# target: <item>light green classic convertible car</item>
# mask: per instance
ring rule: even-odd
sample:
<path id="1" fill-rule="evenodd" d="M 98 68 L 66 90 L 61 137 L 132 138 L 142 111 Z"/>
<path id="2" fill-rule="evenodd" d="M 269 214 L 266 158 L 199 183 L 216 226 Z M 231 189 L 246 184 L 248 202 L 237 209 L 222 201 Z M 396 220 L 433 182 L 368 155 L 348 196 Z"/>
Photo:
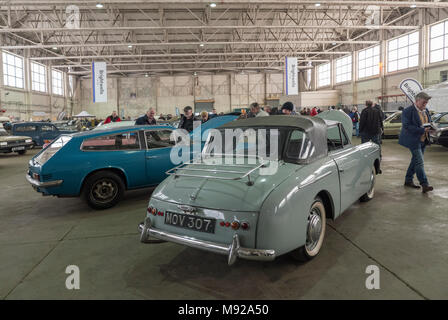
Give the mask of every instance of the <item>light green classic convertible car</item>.
<path id="1" fill-rule="evenodd" d="M 283 116 L 261 117 L 234 121 L 209 134 L 201 158 L 179 166 L 167 172 L 170 176 L 154 190 L 148 205 L 146 219 L 139 226 L 143 243 L 163 240 L 225 255 L 230 266 L 239 258 L 266 261 L 287 253 L 301 261 L 310 260 L 318 254 L 323 244 L 327 219 L 335 219 L 345 210 L 358 200 L 367 201 L 373 198 L 376 173 L 380 173 L 380 154 L 378 145 L 370 142 L 354 146 L 350 143 L 351 122 L 345 114 L 337 111 L 329 111 L 317 117 Z M 266 156 L 252 153 L 259 145 L 266 145 Z M 222 142 L 223 147 L 217 148 L 218 142 Z"/>

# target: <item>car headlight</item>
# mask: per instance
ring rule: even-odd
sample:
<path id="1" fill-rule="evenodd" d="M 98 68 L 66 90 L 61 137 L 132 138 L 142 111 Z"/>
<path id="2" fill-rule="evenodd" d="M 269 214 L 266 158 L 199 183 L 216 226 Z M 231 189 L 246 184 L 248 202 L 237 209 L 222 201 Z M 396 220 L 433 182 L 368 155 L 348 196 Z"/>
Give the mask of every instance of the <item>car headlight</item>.
<path id="1" fill-rule="evenodd" d="M 7 142 L 0 142 L 0 146 L 7 146 Z"/>
<path id="2" fill-rule="evenodd" d="M 27 143 L 31 143 L 32 141 L 32 139 L 26 139 L 25 142 Z"/>

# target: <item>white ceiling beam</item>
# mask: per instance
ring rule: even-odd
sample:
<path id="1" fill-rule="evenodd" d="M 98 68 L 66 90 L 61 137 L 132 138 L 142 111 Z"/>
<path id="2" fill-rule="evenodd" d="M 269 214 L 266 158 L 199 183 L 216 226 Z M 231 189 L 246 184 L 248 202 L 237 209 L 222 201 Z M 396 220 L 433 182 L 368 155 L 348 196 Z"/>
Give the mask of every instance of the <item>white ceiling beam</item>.
<path id="1" fill-rule="evenodd" d="M 83 27 L 70 29 L 68 28 L 39 28 L 38 31 L 43 33 L 52 32 L 62 32 L 75 33 L 97 31 L 106 31 L 110 32 L 117 31 L 144 31 L 146 30 L 151 31 L 180 30 L 184 30 L 188 29 L 193 30 L 202 30 L 219 29 L 223 30 L 242 29 L 343 29 L 341 30 L 350 29 L 383 30 L 411 30 L 418 29 L 420 26 L 409 26 L 371 25 L 309 25 L 247 25 L 243 26 L 235 25 L 230 26 L 226 25 L 190 26 L 189 26 L 135 26 L 113 27 Z M 10 33 L 35 32 L 37 28 L 0 28 L 0 33 Z"/>
<path id="2" fill-rule="evenodd" d="M 78 59 L 91 59 L 114 58 L 155 58 L 178 57 L 196 57 L 219 56 L 252 56 L 263 55 L 270 56 L 274 55 L 293 54 L 289 51 L 275 51 L 271 52 L 225 52 L 203 53 L 198 53 L 194 52 L 188 53 L 159 54 L 131 54 L 119 55 L 121 54 L 113 55 L 91 55 L 75 56 L 53 57 L 30 57 L 31 60 L 39 60 L 43 61 L 47 60 Z M 296 55 L 316 54 L 331 55 L 339 55 L 348 54 L 352 51 L 334 51 L 330 52 L 324 51 L 298 51 L 293 53 Z"/>
<path id="3" fill-rule="evenodd" d="M 369 0 L 319 0 L 320 5 L 339 6 L 371 6 L 394 7 L 409 7 L 415 5 L 420 8 L 439 8 L 448 7 L 448 3 L 444 2 L 425 1 Z M 248 0 L 244 1 L 236 0 L 215 0 L 218 6 L 239 5 L 237 6 L 258 5 L 272 5 L 276 6 L 295 5 L 299 4 L 304 5 L 314 5 L 318 0 L 283 0 L 279 1 L 267 0 Z M 179 0 L 131 0 L 127 1 L 119 0 L 83 0 L 76 3 L 79 6 L 95 6 L 99 1 L 106 5 L 111 4 L 115 5 L 120 4 L 128 6 L 131 5 L 179 5 Z M 66 5 L 74 4 L 74 0 L 48 0 L 44 1 L 28 0 L 15 0 L 12 4 L 10 0 L 1 0 L 0 5 L 5 6 L 11 5 L 12 9 L 16 6 L 43 6 Z M 206 6 L 212 1 L 206 0 L 199 1 L 197 0 L 182 0 L 182 5 L 202 5 Z"/>
<path id="4" fill-rule="evenodd" d="M 198 46 L 201 42 L 147 42 L 143 43 L 133 42 L 124 42 L 122 43 L 104 43 L 64 44 L 55 43 L 51 44 L 24 45 L 8 46 L 0 46 L 0 49 L 10 50 L 23 49 L 40 49 L 58 47 L 58 48 L 89 47 L 117 47 L 128 46 L 130 45 L 134 47 L 141 46 L 183 46 L 194 45 Z M 286 45 L 291 44 L 376 44 L 380 41 L 363 41 L 365 40 L 358 41 L 346 40 L 342 41 L 338 40 L 289 40 L 287 41 L 226 41 L 204 42 L 204 44 L 208 46 L 217 45 L 240 45 L 263 44 L 269 44 L 278 45 L 282 44 Z"/>
<path id="5" fill-rule="evenodd" d="M 228 66 L 230 67 L 221 67 L 199 68 L 193 68 L 195 67 L 187 68 L 179 68 L 155 69 L 139 69 L 114 71 L 110 70 L 107 71 L 108 74 L 123 73 L 138 73 L 145 74 L 143 73 L 162 72 L 173 72 L 188 71 L 192 72 L 199 71 L 233 71 L 250 70 L 257 71 L 262 70 L 283 71 L 283 67 L 234 67 Z M 77 71 L 73 72 L 68 72 L 69 75 L 87 75 L 91 73 L 91 71 Z M 311 69 L 314 67 L 302 66 L 298 66 L 298 69 Z"/>
<path id="6" fill-rule="evenodd" d="M 240 63 L 244 64 L 255 63 L 266 63 L 275 62 L 283 64 L 285 60 L 271 59 L 264 59 L 262 60 L 216 60 L 208 61 L 210 60 L 202 61 L 193 60 L 189 61 L 179 61 L 169 63 L 172 65 L 185 65 L 189 64 L 191 65 L 198 64 L 196 65 L 211 64 L 227 64 Z M 155 65 L 165 65 L 168 63 L 165 61 L 159 61 L 161 62 L 135 63 L 108 63 L 107 66 L 132 66 Z M 78 64 L 74 64 L 64 65 L 53 65 L 53 67 L 58 68 L 81 67 L 89 68 L 92 64 Z M 326 62 L 331 61 L 328 59 L 298 59 L 297 62 Z"/>

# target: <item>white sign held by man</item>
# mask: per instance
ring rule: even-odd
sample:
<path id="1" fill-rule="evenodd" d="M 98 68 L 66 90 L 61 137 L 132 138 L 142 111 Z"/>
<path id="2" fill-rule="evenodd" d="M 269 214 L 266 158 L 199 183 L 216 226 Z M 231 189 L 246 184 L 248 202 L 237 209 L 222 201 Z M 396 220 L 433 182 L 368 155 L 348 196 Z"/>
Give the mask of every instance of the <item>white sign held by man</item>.
<path id="1" fill-rule="evenodd" d="M 285 68 L 286 90 L 286 95 L 298 95 L 298 77 L 297 58 L 293 57 L 286 57 L 285 62 Z"/>
<path id="2" fill-rule="evenodd" d="M 99 102 L 107 102 L 107 67 L 106 62 L 93 62 L 92 65 L 92 94 L 94 103 Z"/>
<path id="3" fill-rule="evenodd" d="M 403 79 L 405 80 L 401 81 L 400 86 L 399 86 L 402 91 L 412 103 L 415 103 L 415 96 L 420 92 L 424 89 L 423 88 L 419 82 L 417 80 L 413 79 Z"/>

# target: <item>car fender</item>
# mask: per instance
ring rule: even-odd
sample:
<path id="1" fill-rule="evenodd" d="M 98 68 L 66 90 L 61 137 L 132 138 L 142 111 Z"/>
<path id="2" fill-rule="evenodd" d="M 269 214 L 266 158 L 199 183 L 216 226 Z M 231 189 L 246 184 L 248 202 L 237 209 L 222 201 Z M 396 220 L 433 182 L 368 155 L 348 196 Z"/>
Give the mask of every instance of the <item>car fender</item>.
<path id="1" fill-rule="evenodd" d="M 285 181 L 269 194 L 261 207 L 260 214 L 257 226 L 256 248 L 274 249 L 278 255 L 284 254 L 304 245 L 306 241 L 306 234 L 307 220 L 310 208 L 315 198 L 320 192 L 325 191 L 331 198 L 334 214 L 336 216 L 340 207 L 340 192 L 338 172 L 335 163 L 331 160 L 322 159 L 314 163 L 308 165 L 304 168 L 295 172 Z"/>
<path id="2" fill-rule="evenodd" d="M 124 169 L 118 166 L 109 166 L 103 167 L 99 166 L 84 175 L 82 179 L 80 181 L 78 188 L 78 194 L 80 194 L 88 177 L 97 172 L 102 171 L 110 171 L 114 172 L 115 171 L 120 173 L 124 179 L 124 183 L 127 189 L 128 185 L 129 177 Z"/>

